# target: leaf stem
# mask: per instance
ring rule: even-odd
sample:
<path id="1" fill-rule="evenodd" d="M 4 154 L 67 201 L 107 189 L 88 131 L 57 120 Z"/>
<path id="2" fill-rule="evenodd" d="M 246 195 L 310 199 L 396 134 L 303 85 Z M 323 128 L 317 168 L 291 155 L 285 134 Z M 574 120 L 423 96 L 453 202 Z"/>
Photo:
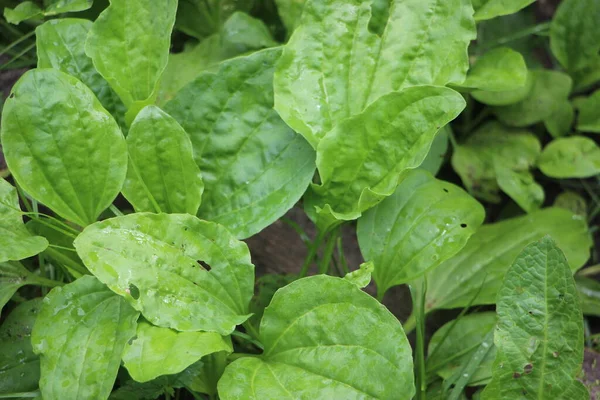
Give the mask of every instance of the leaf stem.
<path id="1" fill-rule="evenodd" d="M 0 70 L 5 70 L 8 65 L 9 65 L 18 59 L 31 50 L 36 46 L 35 42 L 28 46 L 8 61 L 0 66 Z"/>
<path id="2" fill-rule="evenodd" d="M 38 284 L 39 286 L 53 288 L 58 286 L 62 286 L 66 283 L 46 278 L 38 275 L 32 274 L 30 274 L 27 280 L 32 283 Z"/>
<path id="3" fill-rule="evenodd" d="M 20 43 L 26 40 L 35 34 L 35 30 L 32 30 L 32 31 L 22 36 L 11 43 L 5 47 L 1 50 L 0 51 L 0 56 L 4 54 L 13 48 Z"/>
<path id="4" fill-rule="evenodd" d="M 320 246 L 323 241 L 325 237 L 327 232 L 323 231 L 324 232 L 319 232 L 316 238 L 310 247 L 307 255 L 302 266 L 299 274 L 299 278 L 302 278 L 308 275 L 308 270 L 314 259 Z"/>
<path id="5" fill-rule="evenodd" d="M 337 238 L 339 234 L 340 230 L 339 226 L 332 230 L 327 240 L 324 251 L 323 256 L 319 263 L 319 274 L 328 274 L 336 243 Z"/>
<path id="6" fill-rule="evenodd" d="M 521 30 L 512 34 L 491 41 L 486 43 L 485 45 L 478 49 L 480 53 L 489 49 L 512 42 L 513 41 L 526 37 L 533 34 L 540 34 L 545 31 L 549 29 L 551 23 L 545 22 Z"/>
<path id="7" fill-rule="evenodd" d="M 417 298 L 417 294 L 411 286 L 411 294 L 413 298 L 413 313 L 416 317 L 416 346 L 415 351 L 416 373 L 416 382 L 417 392 L 416 399 L 421 400 L 426 400 L 426 393 L 427 385 L 425 359 L 425 302 L 427 287 L 427 278 L 423 277 L 420 298 Z"/>
<path id="8" fill-rule="evenodd" d="M 416 317 L 414 311 L 413 311 L 402 325 L 406 335 L 410 334 L 415 328 L 416 326 Z"/>
<path id="9" fill-rule="evenodd" d="M 109 210 L 118 217 L 124 216 L 124 214 L 113 204 L 112 203 L 109 207 Z"/>

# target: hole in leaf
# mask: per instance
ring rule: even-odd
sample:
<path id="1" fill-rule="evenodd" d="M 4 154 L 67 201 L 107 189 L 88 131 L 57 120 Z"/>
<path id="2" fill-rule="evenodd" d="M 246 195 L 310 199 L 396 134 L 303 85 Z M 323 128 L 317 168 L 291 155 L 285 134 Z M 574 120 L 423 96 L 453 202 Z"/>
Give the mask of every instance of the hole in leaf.
<path id="1" fill-rule="evenodd" d="M 201 260 L 197 260 L 197 264 L 199 265 L 207 271 L 210 271 L 212 269 L 210 265 L 205 262 Z"/>
<path id="2" fill-rule="evenodd" d="M 15 96 L 14 92 L 10 94 L 9 97 L 11 99 L 13 99 Z"/>
<path id="3" fill-rule="evenodd" d="M 132 284 L 130 284 L 128 290 L 127 289 L 128 293 L 132 296 L 132 298 L 136 300 L 139 299 L 140 295 L 140 293 L 139 289 L 136 285 Z"/>
<path id="4" fill-rule="evenodd" d="M 467 224 L 463 223 L 461 223 L 460 226 L 462 228 L 466 228 L 467 226 Z"/>
<path id="5" fill-rule="evenodd" d="M 532 311 L 528 311 L 529 316 L 530 315 L 533 315 L 533 312 Z"/>
<path id="6" fill-rule="evenodd" d="M 446 193 L 449 193 L 448 189 L 444 188 L 443 187 L 443 191 Z"/>
<path id="7" fill-rule="evenodd" d="M 524 372 L 525 374 L 529 374 L 531 373 L 533 369 L 533 365 L 531 363 L 524 365 Z"/>
<path id="8" fill-rule="evenodd" d="M 139 337 L 136 335 L 132 337 L 128 342 L 129 346 L 130 345 L 134 344 L 132 343 Z"/>

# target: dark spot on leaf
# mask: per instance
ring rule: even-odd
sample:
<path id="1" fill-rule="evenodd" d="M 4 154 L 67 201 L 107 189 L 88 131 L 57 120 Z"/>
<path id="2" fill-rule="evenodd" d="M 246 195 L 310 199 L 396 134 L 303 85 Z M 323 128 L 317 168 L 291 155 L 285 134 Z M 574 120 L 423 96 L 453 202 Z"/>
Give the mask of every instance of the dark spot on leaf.
<path id="1" fill-rule="evenodd" d="M 14 92 L 10 94 L 9 97 L 11 99 L 13 99 L 15 96 Z"/>
<path id="2" fill-rule="evenodd" d="M 564 293 L 563 295 L 562 293 L 558 295 L 558 299 L 562 301 L 563 299 L 564 301 L 564 296 L 565 298 Z"/>
<path id="3" fill-rule="evenodd" d="M 513 378 L 516 379 L 520 378 L 521 376 L 522 375 L 518 372 L 514 372 L 513 374 Z"/>
<path id="4" fill-rule="evenodd" d="M 184 228 L 184 231 L 188 231 L 188 227 L 186 225 Z"/>
<path id="5" fill-rule="evenodd" d="M 443 191 L 447 193 L 449 193 L 448 189 L 444 188 L 443 187 Z"/>
<path id="6" fill-rule="evenodd" d="M 527 391 L 524 389 L 523 388 L 522 393 L 524 396 L 527 395 Z"/>
<path id="7" fill-rule="evenodd" d="M 529 316 L 530 315 L 533 315 L 533 312 L 532 311 L 528 311 Z"/>
<path id="8" fill-rule="evenodd" d="M 552 353 L 555 358 L 558 358 L 559 356 L 559 352 L 556 352 L 556 351 Z"/>
<path id="9" fill-rule="evenodd" d="M 128 342 L 129 345 L 133 345 L 131 344 L 138 338 L 137 335 L 136 335 L 132 337 Z"/>
<path id="10" fill-rule="evenodd" d="M 467 224 L 463 223 L 460 224 L 461 228 L 466 228 L 467 226 Z"/>
<path id="11" fill-rule="evenodd" d="M 140 295 L 140 293 L 139 289 L 136 285 L 132 284 L 130 284 L 128 290 L 129 294 L 133 297 L 132 298 L 136 300 L 139 299 Z"/>
<path id="12" fill-rule="evenodd" d="M 201 260 L 197 260 L 197 263 L 201 266 L 207 271 L 210 271 L 212 269 L 210 265 L 205 262 Z"/>
<path id="13" fill-rule="evenodd" d="M 533 369 L 533 365 L 531 363 L 524 365 L 524 372 L 525 374 L 529 374 L 531 373 Z"/>

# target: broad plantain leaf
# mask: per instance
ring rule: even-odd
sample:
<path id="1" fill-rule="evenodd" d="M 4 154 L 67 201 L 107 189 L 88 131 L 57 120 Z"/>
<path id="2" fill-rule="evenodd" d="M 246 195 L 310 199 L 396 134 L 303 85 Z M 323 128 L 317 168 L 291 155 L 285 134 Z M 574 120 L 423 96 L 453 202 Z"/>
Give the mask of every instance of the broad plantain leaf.
<path id="1" fill-rule="evenodd" d="M 590 315 L 600 317 L 600 284 L 597 280 L 588 278 L 587 277 L 575 275 L 575 281 L 581 302 L 582 311 L 584 315 Z"/>
<path id="2" fill-rule="evenodd" d="M 34 351 L 40 355 L 41 363 L 40 389 L 44 399 L 107 399 L 112 389 L 120 363 L 122 353 L 127 341 L 135 335 L 135 326 L 139 313 L 129 306 L 125 300 L 113 293 L 94 277 L 87 275 L 61 288 L 55 288 L 46 296 L 34 326 L 31 338 Z"/>
<path id="3" fill-rule="evenodd" d="M 521 127 L 531 125 L 544 120 L 553 114 L 567 98 L 572 88 L 572 79 L 567 75 L 558 71 L 546 70 L 534 70 L 529 72 L 532 77 L 533 83 L 532 88 L 524 99 L 517 103 L 505 106 L 494 107 L 493 111 L 500 121 L 510 126 Z"/>
<path id="4" fill-rule="evenodd" d="M 44 16 L 50 16 L 62 13 L 82 11 L 89 9 L 92 5 L 93 0 L 44 0 L 44 9 L 40 8 L 37 4 L 32 1 L 25 1 L 21 2 L 13 9 L 6 7 L 4 9 L 4 16 L 9 23 L 18 24 L 23 21 L 33 19 L 37 19 Z"/>
<path id="5" fill-rule="evenodd" d="M 350 220 L 358 218 L 363 212 L 394 192 L 399 182 L 399 176 L 404 170 L 419 166 L 424 159 L 438 130 L 456 117 L 464 107 L 465 103 L 462 97 L 456 92 L 448 88 L 428 86 L 419 86 L 392 93 L 382 97 L 366 109 L 364 113 L 350 118 L 337 125 L 327 136 L 320 141 L 317 150 L 317 166 L 320 174 L 321 184 L 312 184 L 311 188 L 313 192 L 310 207 L 318 213 L 318 224 L 322 229 L 332 224 L 337 220 Z"/>
<path id="6" fill-rule="evenodd" d="M 176 28 L 187 34 L 200 40 L 212 34 L 216 33 L 222 28 L 223 22 L 229 18 L 235 11 L 250 12 L 256 0 L 179 0 L 178 5 L 176 23 Z"/>
<path id="7" fill-rule="evenodd" d="M 127 118 L 131 123 L 138 111 L 146 105 L 154 103 L 157 95 L 159 80 L 167 64 L 169 52 L 171 32 L 174 24 L 177 5 L 177 0 L 165 0 L 157 2 L 152 0 L 111 0 L 110 6 L 99 15 L 88 34 L 85 46 L 85 52 L 91 58 L 96 69 L 110 84 L 128 109 Z"/>
<path id="8" fill-rule="evenodd" d="M 547 208 L 527 215 L 482 226 L 470 239 L 465 247 L 454 257 L 443 263 L 427 275 L 428 283 L 426 303 L 426 310 L 466 307 L 472 300 L 474 305 L 494 303 L 506 271 L 524 246 L 547 235 L 551 235 L 564 251 L 572 271 L 578 270 L 589 259 L 590 249 L 592 244 L 585 219 L 562 208 Z"/>
<path id="9" fill-rule="evenodd" d="M 249 51 L 276 46 L 278 43 L 273 39 L 269 30 L 262 20 L 254 18 L 243 12 L 236 11 L 232 14 L 223 25 L 221 35 L 223 58 L 229 58 L 243 53 Z"/>
<path id="10" fill-rule="evenodd" d="M 476 21 L 488 20 L 496 17 L 515 13 L 533 3 L 536 0 L 472 0 L 475 13 L 474 17 Z"/>
<path id="11" fill-rule="evenodd" d="M 223 227 L 215 223 L 203 221 L 188 214 L 160 214 L 136 213 L 99 222 L 87 227 L 74 242 L 78 253 L 90 271 L 112 290 L 123 297 L 147 319 L 155 325 L 183 331 L 213 331 L 225 335 L 231 333 L 237 325 L 248 319 L 248 305 L 253 293 L 253 270 L 248 249 L 245 243 L 238 241 Z"/>
<path id="12" fill-rule="evenodd" d="M 600 173 L 600 148 L 592 139 L 582 136 L 570 136 L 572 137 L 558 138 L 549 143 L 544 149 L 539 159 L 538 164 L 539 168 L 545 175 L 555 178 L 584 178 L 593 176 Z"/>
<path id="13" fill-rule="evenodd" d="M 32 328 L 42 303 L 41 297 L 21 303 L 13 309 L 0 327 L 0 394 L 24 392 L 32 391 L 38 388 L 38 383 L 40 376 L 40 365 L 39 358 L 33 351 L 30 338 Z"/>
<path id="14" fill-rule="evenodd" d="M 585 132 L 600 133 L 600 90 L 598 90 L 586 98 L 578 99 L 575 104 L 579 112 L 577 122 L 577 130 Z"/>
<path id="15" fill-rule="evenodd" d="M 300 24 L 285 47 L 275 74 L 275 108 L 287 124 L 305 137 L 314 148 L 324 136 L 344 119 L 361 113 L 383 95 L 414 85 L 443 85 L 463 82 L 468 66 L 466 47 L 476 35 L 470 0 L 393 0 L 389 8 L 389 17 L 381 35 L 370 32 L 368 27 L 371 16 L 371 2 L 351 0 L 309 0 L 305 5 Z"/>
<path id="16" fill-rule="evenodd" d="M 448 150 L 449 136 L 452 132 L 450 125 L 446 125 L 438 131 L 434 138 L 428 153 L 424 160 L 418 167 L 425 170 L 436 176 L 444 162 L 446 154 Z"/>
<path id="17" fill-rule="evenodd" d="M 484 312 L 467 315 L 456 321 L 450 321 L 436 331 L 429 342 L 427 364 L 428 372 L 437 374 L 444 379 L 450 378 L 464 363 L 469 361 L 473 354 L 481 344 L 488 333 L 495 328 L 497 318 L 494 312 Z M 491 377 L 491 371 L 496 352 L 494 347 L 492 347 L 469 380 L 469 385 L 476 386 L 487 384 Z"/>
<path id="18" fill-rule="evenodd" d="M 587 216 L 587 204 L 586 199 L 579 194 L 575 192 L 571 191 L 566 191 L 561 193 L 555 198 L 553 206 L 563 208 L 569 210 L 574 214 L 579 215 L 585 217 Z"/>
<path id="19" fill-rule="evenodd" d="M 125 178 L 127 165 L 126 144 L 118 125 L 93 94 L 91 90 L 75 78 L 55 69 L 34 69 L 24 74 L 14 87 L 11 95 L 5 104 L 2 116 L 2 144 L 7 163 L 15 179 L 25 191 L 63 217 L 80 225 L 85 226 L 95 221 L 102 211 L 110 205 L 119 192 Z"/>
<path id="20" fill-rule="evenodd" d="M 495 92 L 474 90 L 471 94 L 476 100 L 484 104 L 494 106 L 505 106 L 518 103 L 525 99 L 533 88 L 534 76 L 531 71 L 528 71 L 524 85 L 516 89 L 512 90 Z"/>
<path id="21" fill-rule="evenodd" d="M 17 191 L 10 183 L 0 177 L 0 263 L 12 260 L 15 261 L 33 256 L 43 251 L 47 248 L 49 243 L 44 237 L 31 235 L 27 230 L 23 222 Z M 0 310 L 2 305 L 5 304 L 0 301 Z"/>
<path id="22" fill-rule="evenodd" d="M 96 70 L 91 59 L 85 53 L 84 46 L 87 35 L 92 26 L 92 22 L 84 19 L 65 18 L 63 19 L 54 19 L 46 22 L 36 28 L 36 48 L 38 61 L 37 68 L 53 68 L 73 76 L 80 80 L 92 90 L 100 102 L 117 120 L 121 125 L 125 110 L 124 106 L 118 96 L 110 87 L 108 83 Z"/>
<path id="23" fill-rule="evenodd" d="M 463 190 L 455 185 L 433 178 L 428 172 L 417 169 L 405 173 L 395 193 L 367 212 L 358 221 L 357 233 L 360 247 L 363 257 L 374 262 L 375 268 L 373 276 L 378 288 L 378 296 L 381 297 L 390 287 L 411 281 L 455 255 L 466 244 L 468 239 L 483 222 L 485 215 L 483 207 Z"/>
<path id="24" fill-rule="evenodd" d="M 4 306 L 16 292 L 20 288 L 26 285 L 56 286 L 52 284 L 48 284 L 48 280 L 31 272 L 19 262 L 2 262 L 0 265 L 0 314 Z"/>
<path id="25" fill-rule="evenodd" d="M 468 72 L 466 80 L 458 86 L 463 88 L 491 92 L 498 92 L 515 91 L 524 88 L 526 84 L 528 73 L 527 67 L 521 54 L 507 47 L 498 47 L 487 52 L 478 58 Z"/>
<path id="26" fill-rule="evenodd" d="M 13 8 L 5 7 L 4 10 L 4 17 L 6 21 L 12 24 L 18 24 L 23 21 L 35 18 L 43 17 L 43 11 L 37 4 L 32 1 L 23 1 Z"/>
<path id="27" fill-rule="evenodd" d="M 600 54 L 596 55 L 598 56 L 593 57 L 585 67 L 579 70 L 570 72 L 574 82 L 574 90 L 579 91 L 586 89 L 591 86 L 600 81 Z"/>
<path id="28" fill-rule="evenodd" d="M 554 111 L 554 113 L 544 119 L 544 124 L 549 133 L 554 137 L 559 137 L 564 136 L 570 133 L 575 119 L 575 113 L 574 108 L 570 101 L 565 99 L 557 105 L 557 107 Z"/>
<path id="29" fill-rule="evenodd" d="M 597 24 L 600 19 L 600 3 L 595 0 L 564 0 L 559 4 L 550 26 L 550 45 L 552 52 L 562 66 L 570 72 L 580 70 L 589 65 L 591 61 L 598 57 L 600 50 L 600 32 L 597 28 Z"/>
<path id="30" fill-rule="evenodd" d="M 258 232 L 279 218 L 299 200 L 313 176 L 315 155 L 313 150 L 302 137 L 291 130 L 281 119 L 273 109 L 272 83 L 274 64 L 281 53 L 281 49 L 268 49 L 222 63 L 217 73 L 204 73 L 178 93 L 174 99 L 165 105 L 165 110 L 179 122 L 190 136 L 194 150 L 194 157 L 202 172 L 205 189 L 198 215 L 203 218 L 220 223 L 226 227 L 238 238 L 245 238 Z"/>
<path id="31" fill-rule="evenodd" d="M 45 12 L 46 15 L 53 15 L 61 13 L 74 12 L 87 10 L 92 6 L 93 0 L 44 0 Z"/>
<path id="32" fill-rule="evenodd" d="M 219 397 L 224 400 L 244 399 L 253 400 L 288 398 L 301 399 L 324 399 L 329 398 L 352 399 L 410 399 L 415 392 L 412 371 L 411 349 L 401 326 L 387 309 L 348 280 L 321 275 L 295 281 L 277 292 L 265 312 L 260 329 L 260 339 L 266 349 L 260 357 L 243 357 L 230 364 L 218 384 Z"/>
<path id="33" fill-rule="evenodd" d="M 532 174 L 527 170 L 519 171 L 513 169 L 506 165 L 496 162 L 494 166 L 497 182 L 500 189 L 510 197 L 526 212 L 531 212 L 540 208 L 544 201 L 545 195 L 543 187 L 536 182 Z"/>
<path id="34" fill-rule="evenodd" d="M 564 255 L 550 237 L 546 236 L 539 241 L 529 245 L 521 252 L 507 272 L 498 295 L 497 306 L 498 322 L 494 337 L 497 353 L 493 368 L 492 379 L 482 393 L 482 400 L 532 397 L 540 399 L 563 399 L 567 400 L 588 399 L 587 390 L 573 397 L 571 386 L 579 384 L 575 378 L 580 370 L 583 359 L 583 328 L 581 307 L 570 267 Z"/>
<path id="35" fill-rule="evenodd" d="M 156 106 L 147 106 L 140 111 L 131 125 L 126 141 L 129 155 L 129 161 L 126 179 L 122 189 L 123 194 L 138 212 L 149 211 L 172 213 L 187 213 L 195 215 L 200 205 L 202 193 L 204 188 L 200 170 L 194 161 L 192 145 L 187 134 L 179 124 L 169 115 Z"/>
<path id="36" fill-rule="evenodd" d="M 124 364 L 132 378 L 139 382 L 147 382 L 159 376 L 179 373 L 208 354 L 221 351 L 232 352 L 231 344 L 218 334 L 213 332 L 178 332 L 170 329 L 154 326 L 142 320 L 137 326 L 137 335 L 125 347 L 123 358 Z"/>

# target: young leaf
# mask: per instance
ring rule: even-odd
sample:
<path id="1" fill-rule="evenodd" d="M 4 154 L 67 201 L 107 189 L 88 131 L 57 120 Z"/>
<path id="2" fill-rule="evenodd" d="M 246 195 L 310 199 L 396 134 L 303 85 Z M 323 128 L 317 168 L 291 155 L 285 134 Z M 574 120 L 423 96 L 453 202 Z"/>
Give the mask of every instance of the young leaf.
<path id="1" fill-rule="evenodd" d="M 428 282 L 426 306 L 427 310 L 465 307 L 473 300 L 472 305 L 493 304 L 507 269 L 524 246 L 547 235 L 551 235 L 564 251 L 572 271 L 578 270 L 589 259 L 590 249 L 592 244 L 585 219 L 566 210 L 558 208 L 547 208 L 521 217 L 505 220 L 501 222 L 482 226 L 470 239 L 465 247 L 454 257 L 443 263 L 427 275 Z"/>
<path id="2" fill-rule="evenodd" d="M 495 332 L 494 341 L 497 351 L 493 369 L 492 380 L 481 394 L 483 400 L 534 397 L 540 399 L 588 399 L 587 390 L 573 397 L 571 386 L 577 385 L 575 378 L 583 360 L 583 329 L 581 308 L 571 270 L 564 255 L 550 237 L 546 236 L 538 242 L 530 244 L 521 252 L 507 272 L 498 295 L 497 306 L 498 322 Z"/>
<path id="3" fill-rule="evenodd" d="M 570 72 L 574 82 L 574 91 L 581 91 L 591 86 L 600 81 L 600 54 L 599 54 L 590 60 L 588 65 L 579 70 Z"/>
<path id="4" fill-rule="evenodd" d="M 566 99 L 559 103 L 553 114 L 544 119 L 544 124 L 549 133 L 554 137 L 564 136 L 570 133 L 575 119 L 575 112 L 572 103 Z"/>
<path id="5" fill-rule="evenodd" d="M 371 281 L 371 276 L 374 270 L 374 264 L 371 262 L 367 262 L 361 264 L 357 270 L 347 273 L 343 278 L 355 284 L 357 287 L 362 288 L 366 287 Z"/>
<path id="6" fill-rule="evenodd" d="M 32 391 L 38 388 L 38 383 L 40 376 L 40 363 L 39 358 L 33 351 L 30 338 L 32 328 L 42 303 L 41 297 L 18 304 L 6 318 L 0 328 L 0 394 L 15 393 Z"/>
<path id="7" fill-rule="evenodd" d="M 516 89 L 506 91 L 492 92 L 476 90 L 471 93 L 472 97 L 484 104 L 494 106 L 505 106 L 518 103 L 525 99 L 531 91 L 533 87 L 534 78 L 530 70 L 528 71 L 524 85 Z"/>
<path id="8" fill-rule="evenodd" d="M 125 178 L 127 163 L 126 144 L 118 125 L 89 89 L 77 79 L 57 70 L 49 69 L 34 69 L 24 74 L 14 87 L 12 93 L 7 100 L 2 115 L 2 144 L 7 163 L 14 177 L 25 191 L 63 217 L 80 225 L 84 226 L 95 221 L 102 211 L 110 205 L 119 192 Z"/>
<path id="9" fill-rule="evenodd" d="M 579 194 L 575 192 L 571 191 L 566 191 L 559 194 L 555 199 L 553 206 L 563 208 L 568 210 L 572 212 L 573 214 L 585 217 L 587 216 L 587 211 L 588 211 L 586 199 Z"/>
<path id="10" fill-rule="evenodd" d="M 383 95 L 414 85 L 443 85 L 463 82 L 468 67 L 467 46 L 476 35 L 470 0 L 391 0 L 388 18 L 381 36 L 370 32 L 368 27 L 371 17 L 371 2 L 350 0 L 308 0 L 305 6 L 300 24 L 285 47 L 275 74 L 275 108 L 287 124 L 305 137 L 314 148 L 328 132 L 344 119 L 361 113 Z"/>
<path id="11" fill-rule="evenodd" d="M 222 63 L 216 73 L 204 73 L 178 93 L 175 98 L 165 105 L 165 110 L 179 122 L 190 136 L 194 150 L 194 157 L 201 170 L 205 186 L 202 202 L 198 216 L 225 225 L 237 238 L 245 238 L 258 232 L 279 218 L 299 200 L 313 176 L 315 153 L 302 137 L 291 130 L 281 119 L 273 109 L 273 96 L 272 85 L 274 64 L 281 53 L 281 49 L 268 49 Z"/>
<path id="12" fill-rule="evenodd" d="M 401 326 L 387 309 L 352 283 L 343 279 L 320 275 L 295 281 L 276 293 L 270 305 L 265 311 L 260 330 L 260 340 L 265 346 L 265 352 L 259 357 L 243 357 L 230 364 L 218 384 L 219 397 L 224 400 L 254 400 L 287 398 L 302 399 L 333 398 L 348 399 L 363 398 L 392 399 L 411 399 L 415 391 L 412 372 L 413 365 L 410 346 Z"/>
<path id="13" fill-rule="evenodd" d="M 528 73 L 526 64 L 521 54 L 507 47 L 498 47 L 487 52 L 477 59 L 475 63 L 468 72 L 466 80 L 457 86 L 468 89 L 476 89 L 481 91 L 492 92 L 514 91 L 525 87 Z"/>
<path id="14" fill-rule="evenodd" d="M 420 165 L 425 157 L 438 130 L 456 117 L 465 106 L 462 96 L 448 88 L 428 86 L 419 86 L 388 94 L 369 106 L 363 113 L 348 119 L 338 125 L 321 140 L 317 149 L 317 166 L 320 174 L 321 185 L 312 184 L 313 197 L 311 205 L 316 207 L 321 227 L 325 227 L 337 220 L 349 220 L 358 218 L 363 212 L 394 192 L 398 184 L 400 174 L 407 169 L 414 168 Z"/>
<path id="15" fill-rule="evenodd" d="M 53 15 L 61 13 L 74 12 L 87 10 L 92 6 L 93 0 L 43 0 L 46 8 L 45 15 Z"/>
<path id="16" fill-rule="evenodd" d="M 475 12 L 474 17 L 476 21 L 488 20 L 496 17 L 515 13 L 533 3 L 536 0 L 473 0 L 473 5 Z"/>
<path id="17" fill-rule="evenodd" d="M 120 297 L 114 294 L 94 277 L 87 275 L 61 288 L 55 288 L 46 296 L 34 326 L 31 338 L 34 351 L 40 355 L 41 363 L 40 388 L 44 399 L 107 399 L 113 387 L 120 363 L 121 355 L 127 341 L 135 335 L 135 327 L 139 314 Z"/>
<path id="18" fill-rule="evenodd" d="M 532 75 L 533 85 L 526 97 L 520 102 L 506 106 L 498 107 L 494 107 L 494 112 L 500 121 L 510 126 L 522 127 L 534 124 L 542 121 L 552 115 L 561 105 L 563 101 L 567 99 L 572 87 L 572 79 L 567 75 L 558 71 L 546 70 L 534 70 L 529 72 Z"/>
<path id="19" fill-rule="evenodd" d="M 200 205 L 202 193 L 204 188 L 200 170 L 194 161 L 192 145 L 187 134 L 179 124 L 169 115 L 156 106 L 147 106 L 140 111 L 131 125 L 126 141 L 129 155 L 129 162 L 126 179 L 122 189 L 123 194 L 134 207 L 137 212 L 150 211 L 172 213 L 187 213 L 195 215 Z"/>
<path id="20" fill-rule="evenodd" d="M 428 172 L 416 169 L 405 173 L 395 193 L 367 212 L 358 221 L 357 234 L 361 251 L 365 259 L 373 261 L 375 266 L 373 276 L 378 288 L 378 295 L 382 296 L 390 287 L 409 282 L 453 256 L 466 244 L 468 239 L 483 222 L 485 215 L 483 207 L 463 190 L 455 185 L 433 178 Z"/>
<path id="21" fill-rule="evenodd" d="M 579 112 L 577 122 L 577 131 L 587 132 L 600 133 L 600 116 L 598 110 L 600 110 L 600 90 L 598 90 L 586 98 L 578 99 L 575 104 Z"/>
<path id="22" fill-rule="evenodd" d="M 26 20 L 55 15 L 60 13 L 75 12 L 89 9 L 92 5 L 93 0 L 45 0 L 44 3 L 45 9 L 40 8 L 38 5 L 31 1 L 25 1 L 20 3 L 13 9 L 6 7 L 4 10 L 4 16 L 9 23 L 16 24 Z"/>
<path id="23" fill-rule="evenodd" d="M 541 171 L 546 175 L 555 178 L 584 178 L 596 175 L 600 172 L 600 149 L 596 143 L 591 139 L 583 136 L 570 136 L 572 137 L 558 138 L 549 143 L 544 149 L 538 161 L 538 165 Z"/>
<path id="24" fill-rule="evenodd" d="M 597 57 L 600 50 L 600 33 L 596 26 L 600 18 L 600 4 L 595 0 L 564 0 L 559 5 L 550 26 L 550 45 L 552 52 L 563 67 L 569 71 L 581 70 Z"/>
<path id="25" fill-rule="evenodd" d="M 452 377 L 461 366 L 468 362 L 473 354 L 481 344 L 488 333 L 494 329 L 496 322 L 496 315 L 492 312 L 485 312 L 466 315 L 457 321 L 450 321 L 435 332 L 429 343 L 427 365 L 428 371 L 437 374 L 444 379 Z M 487 384 L 491 377 L 491 371 L 496 352 L 493 346 L 468 381 L 469 386 L 475 386 Z"/>
<path id="26" fill-rule="evenodd" d="M 109 7 L 102 12 L 94 23 L 85 43 L 85 52 L 91 58 L 96 69 L 109 83 L 119 96 L 128 109 L 128 120 L 132 121 L 139 110 L 146 105 L 154 103 L 157 94 L 158 82 L 167 64 L 170 44 L 171 32 L 174 24 L 177 0 L 165 0 L 158 2 L 151 0 L 130 0 L 126 1 L 112 0 Z"/>
<path id="27" fill-rule="evenodd" d="M 48 242 L 43 236 L 34 236 L 29 233 L 23 223 L 17 190 L 9 183 L 0 177 L 0 263 L 11 260 L 16 261 L 33 256 L 45 250 L 48 246 Z M 2 305 L 5 304 L 0 301 L 0 310 Z"/>
<path id="28" fill-rule="evenodd" d="M 62 19 L 54 19 L 46 22 L 36 28 L 36 48 L 38 61 L 37 68 L 53 68 L 75 77 L 88 86 L 94 93 L 100 102 L 120 123 L 125 113 L 125 108 L 118 96 L 110 87 L 108 83 L 96 70 L 91 59 L 85 53 L 84 46 L 87 35 L 92 26 L 92 22 L 84 19 L 66 18 Z"/>
<path id="29" fill-rule="evenodd" d="M 87 227 L 74 242 L 75 248 L 89 270 L 112 290 L 123 297 L 147 319 L 155 325 L 183 331 L 211 331 L 226 335 L 231 333 L 237 325 L 248 319 L 248 305 L 253 293 L 253 270 L 248 249 L 245 243 L 238 241 L 223 227 L 215 223 L 203 221 L 188 214 L 159 214 L 137 213 L 98 222 Z"/>
<path id="30" fill-rule="evenodd" d="M 43 10 L 36 4 L 32 1 L 26 1 L 19 3 L 15 8 L 4 7 L 4 17 L 6 21 L 12 24 L 18 24 L 23 21 L 35 18 L 40 18 L 43 14 Z"/>
<path id="31" fill-rule="evenodd" d="M 159 376 L 179 373 L 195 362 L 199 360 L 205 355 L 219 351 L 233 352 L 231 345 L 218 334 L 211 332 L 178 332 L 170 329 L 154 326 L 144 321 L 138 323 L 136 337 L 125 346 L 123 357 L 124 364 L 132 378 L 139 382 L 147 382 Z"/>

